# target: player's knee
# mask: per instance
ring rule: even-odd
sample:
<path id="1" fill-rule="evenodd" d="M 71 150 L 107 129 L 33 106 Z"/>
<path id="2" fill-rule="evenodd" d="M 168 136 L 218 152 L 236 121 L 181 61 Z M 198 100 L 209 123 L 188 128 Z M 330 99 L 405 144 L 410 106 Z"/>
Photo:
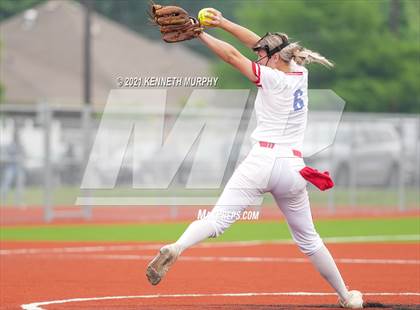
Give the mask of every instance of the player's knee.
<path id="1" fill-rule="evenodd" d="M 322 247 L 323 243 L 322 239 L 317 235 L 310 238 L 294 238 L 295 241 L 302 253 L 303 253 L 308 256 L 312 255 L 316 252 Z"/>
<path id="2" fill-rule="evenodd" d="M 223 234 L 230 225 L 225 221 L 218 219 L 217 219 L 213 221 L 213 226 L 214 224 L 216 234 L 215 237 L 217 237 Z"/>
<path id="3" fill-rule="evenodd" d="M 214 238 L 219 236 L 223 234 L 225 231 L 232 223 L 224 218 L 219 216 L 211 216 L 211 213 L 205 220 L 209 221 L 209 222 L 214 228 L 215 233 L 212 237 Z"/>
<path id="4" fill-rule="evenodd" d="M 196 220 L 192 222 L 189 226 L 189 229 L 196 230 L 202 230 L 207 232 L 209 238 L 214 238 L 218 236 L 217 228 L 212 220 L 207 219 L 209 218 L 204 218 L 202 219 Z"/>

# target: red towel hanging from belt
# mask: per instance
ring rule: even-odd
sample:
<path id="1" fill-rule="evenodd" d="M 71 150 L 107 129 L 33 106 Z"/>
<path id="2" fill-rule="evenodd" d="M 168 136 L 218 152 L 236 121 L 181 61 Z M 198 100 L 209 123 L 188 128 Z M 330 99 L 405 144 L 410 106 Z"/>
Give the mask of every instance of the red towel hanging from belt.
<path id="1" fill-rule="evenodd" d="M 322 191 L 332 188 L 334 185 L 334 183 L 330 176 L 328 171 L 322 172 L 319 171 L 313 168 L 307 166 L 305 167 L 299 171 L 303 178 L 304 178 Z"/>

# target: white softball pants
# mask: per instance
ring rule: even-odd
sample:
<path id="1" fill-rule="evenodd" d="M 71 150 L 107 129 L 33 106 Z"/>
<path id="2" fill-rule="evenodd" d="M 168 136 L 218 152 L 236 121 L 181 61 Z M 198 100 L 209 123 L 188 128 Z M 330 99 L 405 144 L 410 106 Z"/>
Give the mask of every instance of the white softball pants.
<path id="1" fill-rule="evenodd" d="M 300 175 L 299 170 L 304 167 L 303 159 L 294 156 L 292 150 L 282 149 L 276 145 L 273 149 L 262 147 L 257 143 L 247 157 L 235 171 L 225 188 L 216 205 L 207 217 L 193 222 L 174 244 L 180 252 L 210 237 L 216 237 L 220 235 L 239 218 L 231 215 L 241 214 L 249 205 L 258 205 L 261 201 L 262 195 L 266 192 L 271 192 L 286 219 L 294 241 L 303 253 L 307 255 L 315 267 L 335 290 L 342 300 L 346 300 L 349 295 L 348 291 L 337 267 L 330 253 L 323 243 L 315 229 L 312 219 L 305 179 Z"/>
<path id="2" fill-rule="evenodd" d="M 264 193 L 268 191 L 272 194 L 285 217 L 294 240 L 304 254 L 310 255 L 320 249 L 323 244 L 313 224 L 305 179 L 300 175 L 299 170 L 304 167 L 303 159 L 293 155 L 292 150 L 282 148 L 276 145 L 273 149 L 262 147 L 257 143 L 243 162 L 238 167 L 227 184 L 217 203 L 206 219 L 214 227 L 214 232 L 211 237 L 216 237 L 220 235 L 232 224 L 238 219 L 225 214 L 243 212 L 249 205 L 258 205 Z"/>

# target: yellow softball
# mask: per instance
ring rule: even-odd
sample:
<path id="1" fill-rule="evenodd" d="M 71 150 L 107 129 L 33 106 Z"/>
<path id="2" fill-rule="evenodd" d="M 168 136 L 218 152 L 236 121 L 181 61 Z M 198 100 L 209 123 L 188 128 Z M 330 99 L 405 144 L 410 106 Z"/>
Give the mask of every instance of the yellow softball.
<path id="1" fill-rule="evenodd" d="M 211 18 L 207 17 L 206 14 L 213 14 L 210 12 L 205 8 L 204 8 L 200 10 L 198 14 L 198 18 L 200 22 L 200 24 L 209 27 L 213 27 L 213 25 L 209 23 L 211 20 Z"/>

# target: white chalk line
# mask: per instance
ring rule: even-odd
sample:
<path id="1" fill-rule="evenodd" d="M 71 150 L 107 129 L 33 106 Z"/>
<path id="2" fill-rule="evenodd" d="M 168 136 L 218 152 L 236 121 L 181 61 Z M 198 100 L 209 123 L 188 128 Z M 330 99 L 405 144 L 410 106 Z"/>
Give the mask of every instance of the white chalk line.
<path id="1" fill-rule="evenodd" d="M 57 300 L 50 301 L 36 302 L 21 305 L 21 308 L 25 310 L 43 310 L 42 306 L 75 302 L 97 301 L 127 299 L 145 299 L 168 298 L 180 298 L 191 297 L 195 298 L 200 297 L 244 297 L 267 296 L 336 296 L 335 293 L 304 292 L 303 292 L 249 292 L 245 293 L 213 293 L 191 294 L 161 294 L 145 295 L 111 296 L 99 297 L 77 298 Z M 399 293 L 397 292 L 373 292 L 371 293 L 362 293 L 366 296 L 420 296 L 420 293 L 416 292 L 403 292 Z"/>
<path id="2" fill-rule="evenodd" d="M 269 262 L 276 263 L 311 263 L 307 258 L 271 257 L 261 257 L 239 256 L 180 256 L 177 261 L 209 262 L 224 262 L 247 263 L 265 263 Z M 81 259 L 85 260 L 89 259 L 106 260 L 150 260 L 155 256 L 145 255 L 123 254 L 101 254 L 87 255 L 69 254 L 67 255 L 62 255 L 54 256 L 54 258 L 71 259 Z M 345 264 L 385 264 L 408 265 L 420 265 L 420 260 L 400 259 L 378 259 L 360 258 L 356 259 L 352 258 L 337 258 L 333 259 L 338 263 Z M 52 256 L 37 256 L 44 258 L 49 258 Z"/>
<path id="3" fill-rule="evenodd" d="M 23 248 L 17 249 L 0 249 L 0 255 L 38 254 L 53 253 L 81 253 L 96 252 L 119 251 L 146 250 L 154 250 L 159 249 L 163 244 L 159 243 L 157 244 L 127 245 L 88 246 L 49 248 L 35 248 L 27 249 Z M 420 235 L 412 234 L 414 235 L 389 235 L 367 236 L 337 237 L 322 238 L 325 243 L 340 243 L 363 242 L 401 241 L 420 241 Z M 225 247 L 241 247 L 256 246 L 270 244 L 291 244 L 294 242 L 290 239 L 283 240 L 263 240 L 245 241 L 223 242 L 219 242 L 203 243 L 196 246 L 197 247 L 210 248 Z"/>

